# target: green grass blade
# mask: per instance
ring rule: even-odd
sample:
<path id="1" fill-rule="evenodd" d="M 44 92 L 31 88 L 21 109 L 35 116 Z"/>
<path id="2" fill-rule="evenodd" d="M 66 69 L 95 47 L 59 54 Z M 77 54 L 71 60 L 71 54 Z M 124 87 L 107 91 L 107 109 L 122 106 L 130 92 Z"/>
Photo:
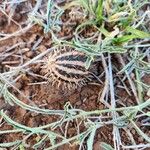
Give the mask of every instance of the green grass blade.
<path id="1" fill-rule="evenodd" d="M 103 16 L 102 18 L 103 8 L 103 0 L 98 0 L 98 6 L 96 10 L 96 19 L 99 24 L 101 24 L 102 20 Z"/>
<path id="2" fill-rule="evenodd" d="M 140 39 L 146 38 L 150 38 L 150 33 L 147 33 L 139 30 L 132 27 L 129 27 L 129 25 L 126 29 L 127 32 L 129 32 L 134 35 L 138 38 L 142 38 Z"/>
<path id="3" fill-rule="evenodd" d="M 94 126 L 91 132 L 87 141 L 87 150 L 92 150 L 93 149 L 94 139 L 97 128 L 95 127 Z"/>
<path id="4" fill-rule="evenodd" d="M 100 145 L 103 150 L 115 150 L 111 147 L 112 146 L 104 142 L 101 142 Z"/>

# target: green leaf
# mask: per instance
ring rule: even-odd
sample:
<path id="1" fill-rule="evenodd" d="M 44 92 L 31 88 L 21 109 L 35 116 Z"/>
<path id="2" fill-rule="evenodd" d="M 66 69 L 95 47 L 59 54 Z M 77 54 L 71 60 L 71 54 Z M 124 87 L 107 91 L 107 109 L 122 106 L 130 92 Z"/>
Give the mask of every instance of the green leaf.
<path id="1" fill-rule="evenodd" d="M 99 29 L 99 30 L 105 37 L 109 37 L 110 36 L 110 32 L 108 32 L 102 25 Z"/>
<path id="2" fill-rule="evenodd" d="M 138 38 L 137 37 L 136 35 L 124 35 L 124 36 L 116 38 L 115 38 L 111 41 L 115 44 L 119 44 L 117 45 L 122 44 L 128 42 L 134 39 L 134 38 Z"/>
<path id="3" fill-rule="evenodd" d="M 137 37 L 135 38 L 150 38 L 150 33 L 147 33 L 139 30 L 132 27 L 129 27 L 129 25 L 126 29 L 126 31 L 131 33 Z"/>
<path id="4" fill-rule="evenodd" d="M 98 6 L 96 10 L 96 18 L 99 23 L 101 23 L 102 19 L 103 6 L 102 8 L 103 4 L 103 0 L 98 0 Z"/>
<path id="5" fill-rule="evenodd" d="M 104 142 L 100 142 L 102 143 L 100 145 L 103 150 L 115 150 L 111 147 L 112 146 Z"/>
<path id="6" fill-rule="evenodd" d="M 121 19 L 120 22 L 120 23 L 123 28 L 125 28 L 131 24 L 133 20 L 136 15 L 135 11 L 133 9 L 131 14 L 129 14 L 129 16 Z"/>
<path id="7" fill-rule="evenodd" d="M 91 132 L 89 137 L 87 141 L 87 150 L 93 150 L 93 147 L 94 139 L 97 128 L 95 128 L 97 127 L 93 128 L 92 132 Z"/>
<path id="8" fill-rule="evenodd" d="M 124 35 L 120 37 L 115 38 L 111 41 L 115 44 L 119 44 L 117 45 L 121 44 L 131 41 L 134 39 L 139 38 L 141 39 L 146 38 L 150 38 L 150 34 L 139 30 L 138 29 L 134 29 L 134 28 L 128 26 L 126 29 L 127 32 L 131 33 L 131 35 Z"/>
<path id="9" fill-rule="evenodd" d="M 117 46 L 105 46 L 101 51 L 102 53 L 106 52 L 111 53 L 125 53 L 127 50 L 121 47 Z"/>
<path id="10" fill-rule="evenodd" d="M 79 43 L 79 41 L 75 41 L 74 39 L 72 46 L 76 49 L 80 51 L 85 53 L 90 56 L 95 56 L 93 55 L 97 56 L 102 54 L 97 51 L 98 47 L 97 45 L 92 45 Z"/>
<path id="11" fill-rule="evenodd" d="M 90 66 L 92 61 L 93 61 L 93 57 L 88 57 L 85 63 L 85 67 L 87 70 Z"/>

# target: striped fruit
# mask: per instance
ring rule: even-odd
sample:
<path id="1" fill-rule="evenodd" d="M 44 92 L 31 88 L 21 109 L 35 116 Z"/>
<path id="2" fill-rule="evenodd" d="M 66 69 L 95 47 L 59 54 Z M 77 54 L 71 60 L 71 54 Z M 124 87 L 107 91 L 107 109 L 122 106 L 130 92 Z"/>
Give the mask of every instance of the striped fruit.
<path id="1" fill-rule="evenodd" d="M 69 88 L 69 89 L 78 87 L 79 86 L 86 84 L 89 79 L 90 81 L 90 72 L 85 68 L 85 64 L 87 57 L 85 54 L 74 49 L 72 49 L 68 47 L 58 47 L 60 48 L 53 50 L 55 51 L 51 51 L 47 60 L 46 65 L 44 68 L 46 68 L 46 76 L 52 84 L 56 84 L 58 87 L 61 86 L 65 88 Z"/>

